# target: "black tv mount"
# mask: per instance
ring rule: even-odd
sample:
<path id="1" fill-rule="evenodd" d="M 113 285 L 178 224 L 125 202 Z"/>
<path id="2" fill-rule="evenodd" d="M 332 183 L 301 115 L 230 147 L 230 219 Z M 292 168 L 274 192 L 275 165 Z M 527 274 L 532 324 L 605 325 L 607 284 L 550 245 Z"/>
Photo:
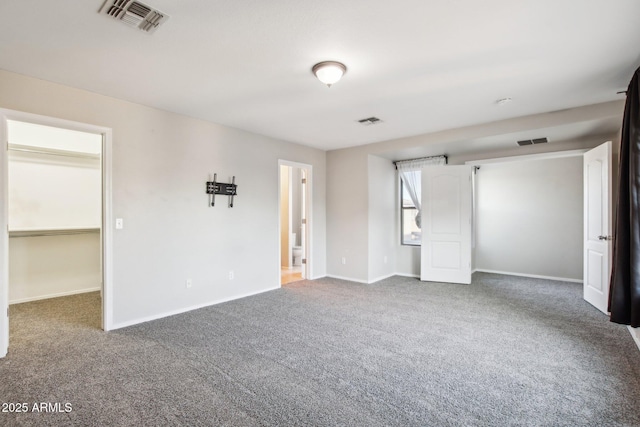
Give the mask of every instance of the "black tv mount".
<path id="1" fill-rule="evenodd" d="M 228 207 L 232 208 L 233 206 L 234 196 L 238 195 L 237 194 L 237 186 L 235 183 L 235 175 L 232 179 L 232 183 L 222 183 L 216 182 L 217 178 L 217 174 L 214 174 L 213 181 L 208 181 L 206 184 L 206 193 L 210 195 L 210 205 L 211 207 L 215 206 L 215 196 L 216 194 L 229 196 L 229 202 Z"/>

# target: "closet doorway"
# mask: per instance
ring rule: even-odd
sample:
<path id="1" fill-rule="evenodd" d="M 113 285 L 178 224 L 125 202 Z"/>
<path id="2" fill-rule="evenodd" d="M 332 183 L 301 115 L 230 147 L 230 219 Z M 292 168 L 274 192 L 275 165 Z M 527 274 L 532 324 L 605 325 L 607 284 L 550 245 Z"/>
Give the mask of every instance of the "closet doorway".
<path id="1" fill-rule="evenodd" d="M 97 328 L 108 329 L 109 323 L 106 278 L 110 276 L 106 267 L 110 233 L 105 233 L 107 192 L 109 179 L 106 169 L 106 150 L 110 145 L 110 131 L 102 128 L 22 113 L 3 111 L 2 127 L 7 147 L 1 162 L 5 184 L 2 189 L 3 211 L 2 255 L 3 273 L 1 287 L 2 305 L 20 310 L 27 304 L 34 304 L 56 310 L 56 304 L 71 296 L 85 295 L 92 303 L 83 305 Z M 8 327 L 11 310 L 7 310 L 8 315 L 1 323 L 0 357 L 5 356 L 9 340 Z M 50 300 L 46 305 L 40 304 L 40 300 Z"/>
<path id="2" fill-rule="evenodd" d="M 280 281 L 281 285 L 309 278 L 310 274 L 310 240 L 311 232 L 310 210 L 311 166 L 304 164 L 279 160 L 279 239 Z"/>

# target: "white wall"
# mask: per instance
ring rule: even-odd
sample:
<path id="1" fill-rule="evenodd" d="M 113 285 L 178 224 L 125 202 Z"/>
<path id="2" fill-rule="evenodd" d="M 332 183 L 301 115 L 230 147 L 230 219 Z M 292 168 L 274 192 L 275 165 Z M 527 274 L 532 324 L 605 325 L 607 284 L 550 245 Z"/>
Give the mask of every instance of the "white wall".
<path id="1" fill-rule="evenodd" d="M 368 158 L 357 150 L 341 150 L 327 152 L 327 271 L 330 276 L 362 282 L 368 282 L 368 248 L 369 232 L 368 223 L 369 219 L 368 188 Z M 345 264 L 341 264 L 344 257 Z"/>
<path id="2" fill-rule="evenodd" d="M 56 297 L 83 292 L 100 290 L 101 282 L 100 247 L 100 234 L 97 229 L 95 232 L 70 235 L 65 235 L 30 237 L 11 237 L 9 244 L 9 303 L 17 303 L 46 298 Z"/>
<path id="3" fill-rule="evenodd" d="M 396 258 L 395 248 L 398 242 L 400 233 L 398 225 L 399 221 L 398 204 L 399 197 L 396 182 L 396 171 L 392 162 L 388 159 L 370 155 L 368 159 L 368 195 L 368 210 L 369 214 L 368 223 L 368 247 L 369 261 L 368 282 L 373 282 L 393 275 L 396 271 L 395 257 Z"/>
<path id="4" fill-rule="evenodd" d="M 36 147 L 42 149 L 48 149 L 68 151 L 77 153 L 92 154 L 96 156 L 100 156 L 102 149 L 102 136 L 98 134 L 79 131 L 19 121 L 8 120 L 9 143 L 13 145 L 16 144 L 22 146 Z"/>
<path id="5" fill-rule="evenodd" d="M 364 282 L 369 282 L 370 262 L 379 255 L 368 253 L 372 236 L 369 221 L 378 215 L 369 201 L 371 184 L 377 180 L 375 173 L 369 173 L 368 156 L 377 156 L 391 160 L 398 160 L 434 155 L 449 154 L 449 164 L 463 164 L 468 160 L 513 156 L 537 153 L 591 148 L 603 142 L 603 138 L 588 138 L 522 147 L 516 146 L 498 151 L 460 152 L 451 153 L 450 149 L 460 147 L 461 142 L 475 141 L 481 138 L 488 139 L 531 129 L 549 128 L 606 117 L 622 117 L 624 103 L 616 101 L 560 111 L 529 116 L 398 139 L 344 149 L 329 151 L 327 155 L 327 271 L 329 275 Z M 400 245 L 399 237 L 394 245 L 395 261 L 395 273 L 418 277 L 420 272 L 420 247 Z M 346 257 L 347 265 L 340 264 L 341 257 Z M 397 204 L 397 196 L 393 202 Z"/>
<path id="6" fill-rule="evenodd" d="M 482 165 L 476 176 L 477 190 L 477 221 L 476 270 L 492 271 L 567 279 L 582 280 L 583 270 L 583 156 L 572 157 Z"/>
<path id="7" fill-rule="evenodd" d="M 278 242 L 278 159 L 311 164 L 313 168 L 313 218 L 312 277 L 324 277 L 326 269 L 325 171 L 326 152 L 261 136 L 60 85 L 0 70 L 0 107 L 107 127 L 113 129 L 113 215 L 124 220 L 124 230 L 115 230 L 113 238 L 113 320 L 115 328 L 204 305 L 279 287 Z M 209 207 L 204 183 L 216 172 L 220 182 L 227 182 L 235 174 L 238 191 L 234 208 L 227 208 L 226 197 L 216 195 L 216 207 Z M 190 290 L 185 287 L 185 279 L 194 281 Z M 228 274 L 233 269 L 235 280 L 229 280 Z"/>
<path id="8" fill-rule="evenodd" d="M 420 277 L 421 248 L 420 246 L 400 245 L 396 249 L 396 272 L 401 275 L 413 277 Z"/>
<path id="9" fill-rule="evenodd" d="M 14 151 L 9 151 L 9 174 L 9 230 L 43 230 L 73 228 L 99 228 L 101 224 L 101 171 L 99 158 L 82 158 Z"/>

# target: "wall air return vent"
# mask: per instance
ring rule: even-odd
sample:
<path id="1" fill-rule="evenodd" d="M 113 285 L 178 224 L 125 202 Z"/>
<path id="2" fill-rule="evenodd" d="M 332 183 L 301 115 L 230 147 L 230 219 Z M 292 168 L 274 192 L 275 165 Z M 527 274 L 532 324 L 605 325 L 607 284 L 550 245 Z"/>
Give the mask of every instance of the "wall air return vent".
<path id="1" fill-rule="evenodd" d="M 137 28 L 148 33 L 153 33 L 160 25 L 168 20 L 169 16 L 140 2 L 132 0 L 106 0 L 101 9 L 100 12 L 131 27 Z"/>
<path id="2" fill-rule="evenodd" d="M 547 143 L 548 139 L 545 137 L 541 138 L 532 139 L 516 141 L 519 146 L 523 146 L 536 144 Z"/>
<path id="3" fill-rule="evenodd" d="M 376 117 L 370 117 L 364 119 L 358 120 L 359 123 L 366 126 L 380 123 L 383 121 Z"/>

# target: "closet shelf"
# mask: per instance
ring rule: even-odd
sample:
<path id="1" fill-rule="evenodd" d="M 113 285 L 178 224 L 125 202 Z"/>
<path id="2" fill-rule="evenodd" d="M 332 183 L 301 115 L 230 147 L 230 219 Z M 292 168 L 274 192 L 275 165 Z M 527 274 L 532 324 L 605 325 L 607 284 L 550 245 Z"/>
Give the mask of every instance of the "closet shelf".
<path id="1" fill-rule="evenodd" d="M 23 152 L 33 154 L 39 154 L 60 156 L 93 159 L 100 159 L 100 153 L 94 153 L 78 151 L 64 150 L 52 148 L 32 146 L 12 143 L 8 143 L 8 150 L 10 151 Z"/>

